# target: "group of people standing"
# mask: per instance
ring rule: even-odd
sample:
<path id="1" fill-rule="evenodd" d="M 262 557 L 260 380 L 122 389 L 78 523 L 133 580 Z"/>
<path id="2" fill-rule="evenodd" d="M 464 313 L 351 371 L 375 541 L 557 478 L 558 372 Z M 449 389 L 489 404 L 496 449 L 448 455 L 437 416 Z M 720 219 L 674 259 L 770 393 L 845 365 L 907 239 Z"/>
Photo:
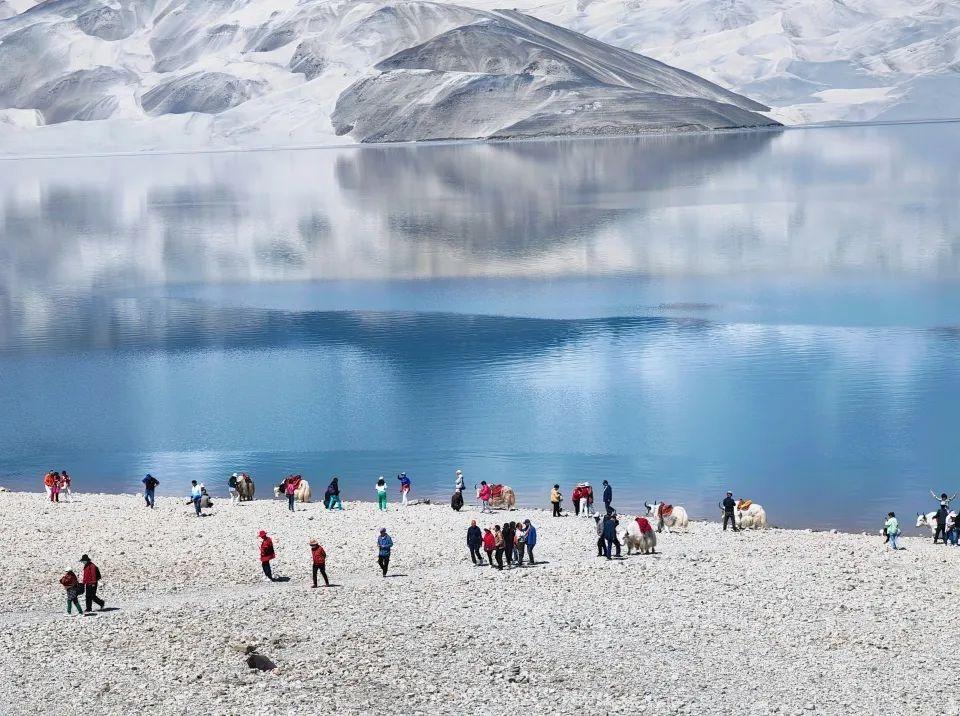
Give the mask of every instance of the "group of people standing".
<path id="1" fill-rule="evenodd" d="M 528 518 L 520 522 L 511 521 L 503 524 L 481 529 L 477 524 L 476 520 L 472 520 L 467 532 L 467 543 L 474 566 L 484 566 L 481 550 L 487 554 L 487 564 L 492 568 L 503 570 L 506 562 L 506 568 L 523 566 L 525 555 L 530 566 L 535 565 L 534 550 L 537 543 L 537 531 Z"/>
<path id="2" fill-rule="evenodd" d="M 50 470 L 45 474 L 43 482 L 48 499 L 52 502 L 61 502 L 61 494 L 65 501 L 70 501 L 72 496 L 71 487 L 72 480 L 69 474 L 65 470 L 59 471 L 54 471 Z"/>
<path id="3" fill-rule="evenodd" d="M 574 487 L 571 496 L 575 516 L 591 517 L 596 516 L 594 508 L 594 491 L 589 482 L 581 482 Z M 550 497 L 553 518 L 563 516 L 563 511 L 562 507 L 563 497 L 559 484 L 554 484 L 551 490 Z M 604 514 L 612 513 L 613 489 L 608 480 L 602 480 L 602 498 L 604 506 Z"/>

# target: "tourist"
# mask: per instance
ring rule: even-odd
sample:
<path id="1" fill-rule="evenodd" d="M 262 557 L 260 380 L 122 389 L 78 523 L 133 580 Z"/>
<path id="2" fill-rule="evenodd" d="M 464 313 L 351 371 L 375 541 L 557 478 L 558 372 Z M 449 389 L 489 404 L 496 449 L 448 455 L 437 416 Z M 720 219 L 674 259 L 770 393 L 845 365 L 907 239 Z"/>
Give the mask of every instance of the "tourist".
<path id="1" fill-rule="evenodd" d="M 312 578 L 313 582 L 312 587 L 317 589 L 318 585 L 317 577 L 318 571 L 322 576 L 326 587 L 330 586 L 327 574 L 325 568 L 326 554 L 324 549 L 316 539 L 310 539 L 309 544 L 312 555 Z"/>
<path id="2" fill-rule="evenodd" d="M 462 493 L 465 489 L 465 485 L 463 476 L 462 471 L 458 469 L 455 475 L 455 491 Z"/>
<path id="3" fill-rule="evenodd" d="M 327 489 L 325 497 L 325 501 L 328 510 L 338 509 L 342 511 L 343 507 L 340 495 L 339 478 L 334 476 L 331 482 Z"/>
<path id="4" fill-rule="evenodd" d="M 478 566 L 483 565 L 483 561 L 481 553 L 481 548 L 483 544 L 483 536 L 481 531 L 477 524 L 476 520 L 472 520 L 470 526 L 467 531 L 467 545 L 470 551 L 471 559 L 474 565 Z"/>
<path id="5" fill-rule="evenodd" d="M 50 498 L 52 502 L 59 502 L 59 496 L 62 484 L 62 479 L 59 472 L 53 472 L 53 482 L 51 488 L 51 496 Z"/>
<path id="6" fill-rule="evenodd" d="M 613 512 L 609 512 L 602 517 L 602 533 L 604 544 L 604 555 L 607 560 L 612 560 L 611 556 L 612 548 L 615 542 L 617 549 L 616 556 L 620 558 L 620 544 L 616 534 L 616 529 L 618 522 Z"/>
<path id="7" fill-rule="evenodd" d="M 933 541 L 935 545 L 939 536 L 943 545 L 947 545 L 946 532 L 946 527 L 947 519 L 949 514 L 948 503 L 941 502 L 940 506 L 934 516 L 935 527 Z"/>
<path id="8" fill-rule="evenodd" d="M 401 502 L 403 506 L 408 506 L 408 497 L 411 487 L 411 482 L 405 472 L 401 472 L 396 478 L 400 481 L 401 497 Z"/>
<path id="9" fill-rule="evenodd" d="M 376 484 L 376 488 L 378 503 L 378 509 L 381 511 L 387 511 L 387 487 L 384 476 L 380 475 Z"/>
<path id="10" fill-rule="evenodd" d="M 594 516 L 596 528 L 598 557 L 604 557 L 605 555 L 604 524 L 599 515 Z"/>
<path id="11" fill-rule="evenodd" d="M 497 561 L 497 569 L 502 570 L 504 565 L 503 562 L 504 544 L 503 535 L 500 525 L 494 525 L 493 532 L 495 547 L 495 557 Z"/>
<path id="12" fill-rule="evenodd" d="M 960 528 L 960 520 L 958 520 L 957 515 L 953 514 L 953 520 L 948 523 L 947 532 L 947 539 L 951 545 L 957 545 L 960 534 L 957 529 Z"/>
<path id="13" fill-rule="evenodd" d="M 889 547 L 895 551 L 901 549 L 898 544 L 898 538 L 901 533 L 898 520 L 896 518 L 894 512 L 889 512 L 884 527 L 884 532 L 888 538 L 889 542 Z"/>
<path id="14" fill-rule="evenodd" d="M 92 605 L 96 603 L 100 611 L 104 611 L 105 601 L 97 597 L 97 593 L 98 583 L 102 578 L 100 570 L 91 560 L 88 555 L 84 554 L 80 560 L 83 566 L 82 573 L 82 583 L 84 588 L 85 598 L 86 613 L 92 612 Z"/>
<path id="15" fill-rule="evenodd" d="M 150 474 L 147 474 L 142 481 L 144 485 L 144 496 L 146 507 L 153 509 L 155 506 L 155 488 L 159 485 L 159 481 Z"/>
<path id="16" fill-rule="evenodd" d="M 508 522 L 503 525 L 502 532 L 504 544 L 504 553 L 507 565 L 509 568 L 511 566 L 514 560 L 515 528 L 515 522 Z"/>
<path id="17" fill-rule="evenodd" d="M 201 517 L 201 502 L 203 495 L 202 487 L 198 483 L 196 480 L 191 480 L 191 499 L 195 508 L 196 514 L 197 517 Z"/>
<path id="18" fill-rule="evenodd" d="M 552 489 L 550 499 L 552 506 L 552 516 L 557 517 L 561 516 L 561 512 L 562 496 L 559 484 L 555 484 Z"/>
<path id="19" fill-rule="evenodd" d="M 948 497 L 947 493 L 941 493 L 938 498 L 935 492 L 931 490 L 930 493 L 933 498 L 940 501 L 939 502 L 941 506 L 949 508 L 951 502 L 955 500 L 960 493 L 955 493 L 952 497 Z"/>
<path id="20" fill-rule="evenodd" d="M 79 579 L 73 570 L 69 570 L 60 578 L 60 583 L 65 588 L 67 599 L 67 613 L 71 615 L 73 606 L 75 606 L 78 615 L 82 615 L 83 611 L 78 598 L 81 591 L 81 587 Z"/>
<path id="21" fill-rule="evenodd" d="M 725 532 L 729 521 L 733 532 L 739 531 L 736 524 L 735 514 L 736 502 L 733 498 L 733 492 L 727 491 L 726 495 L 720 504 L 723 514 L 723 529 Z"/>
<path id="22" fill-rule="evenodd" d="M 238 487 L 239 474 L 235 472 L 230 477 L 228 481 L 228 488 L 231 500 L 231 504 L 238 504 L 240 497 Z"/>
<path id="23" fill-rule="evenodd" d="M 493 554 L 496 547 L 495 538 L 490 528 L 484 528 L 483 539 L 482 537 L 483 548 L 487 555 L 488 564 L 491 568 L 495 567 Z"/>
<path id="24" fill-rule="evenodd" d="M 516 553 L 517 567 L 523 567 L 523 550 L 527 543 L 527 532 L 519 522 L 515 522 L 517 528 L 513 536 L 513 545 Z"/>
<path id="25" fill-rule="evenodd" d="M 535 563 L 534 554 L 533 550 L 537 543 L 537 531 L 529 519 L 524 519 L 525 531 L 525 541 L 530 565 L 534 567 Z"/>
<path id="26" fill-rule="evenodd" d="M 575 517 L 580 515 L 580 504 L 583 494 L 583 487 L 578 483 L 573 489 L 571 493 L 571 498 L 573 505 Z"/>
<path id="27" fill-rule="evenodd" d="M 386 528 L 381 528 L 377 542 L 378 548 L 378 563 L 382 571 L 383 577 L 386 577 L 393 545 L 393 540 L 388 534 Z"/>
<path id="28" fill-rule="evenodd" d="M 603 488 L 602 495 L 602 499 L 605 509 L 605 513 L 610 513 L 612 509 L 611 505 L 613 496 L 612 487 L 606 479 L 602 481 Z"/>
<path id="29" fill-rule="evenodd" d="M 489 502 L 491 495 L 491 488 L 485 481 L 481 481 L 479 490 L 478 491 L 478 497 L 481 503 L 481 513 L 491 513 L 492 511 L 489 506 Z"/>
<path id="30" fill-rule="evenodd" d="M 454 511 L 458 512 L 462 509 L 464 505 L 463 494 L 460 490 L 455 490 L 451 497 L 451 502 L 450 500 L 451 507 Z"/>
<path id="31" fill-rule="evenodd" d="M 584 482 L 583 484 L 584 488 L 583 497 L 582 511 L 586 517 L 591 517 L 594 513 L 594 494 L 593 489 L 589 482 Z"/>
<path id="32" fill-rule="evenodd" d="M 61 487 L 61 494 L 64 498 L 65 501 L 72 501 L 72 492 L 71 487 L 72 483 L 72 479 L 68 473 L 64 470 L 60 472 L 61 481 L 60 479 Z"/>
<path id="33" fill-rule="evenodd" d="M 292 477 L 287 477 L 284 491 L 287 498 L 288 510 L 292 512 L 295 511 L 296 490 L 299 484 L 297 480 Z"/>
<path id="34" fill-rule="evenodd" d="M 264 575 L 264 579 L 271 582 L 275 581 L 272 572 L 272 568 L 270 563 L 276 556 L 273 541 L 264 530 L 260 530 L 258 534 L 261 541 L 260 548 L 260 558 L 262 570 Z"/>
<path id="35" fill-rule="evenodd" d="M 46 494 L 48 499 L 53 502 L 52 489 L 56 479 L 55 474 L 52 470 L 46 473 L 43 480 Z"/>

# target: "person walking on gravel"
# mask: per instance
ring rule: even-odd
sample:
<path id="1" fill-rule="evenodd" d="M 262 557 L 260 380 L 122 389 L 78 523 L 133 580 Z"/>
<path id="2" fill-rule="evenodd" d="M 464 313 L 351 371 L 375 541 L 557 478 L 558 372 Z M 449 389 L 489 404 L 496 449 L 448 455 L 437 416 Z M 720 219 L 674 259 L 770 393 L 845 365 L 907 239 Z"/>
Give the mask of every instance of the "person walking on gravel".
<path id="1" fill-rule="evenodd" d="M 317 575 L 321 573 L 326 587 L 330 587 L 329 582 L 325 567 L 326 559 L 326 554 L 324 549 L 315 538 L 309 541 L 312 557 L 312 578 L 313 582 L 312 587 L 317 589 L 318 585 Z"/>
<path id="2" fill-rule="evenodd" d="M 492 511 L 489 506 L 489 501 L 491 497 L 491 489 L 486 481 L 481 481 L 477 495 L 481 503 L 481 513 L 491 513 Z"/>
<path id="3" fill-rule="evenodd" d="M 476 520 L 472 520 L 470 526 L 467 531 L 467 544 L 473 564 L 478 566 L 483 565 L 483 561 L 481 553 L 481 549 L 483 542 L 482 532 L 478 526 Z"/>
<path id="4" fill-rule="evenodd" d="M 272 572 L 272 568 L 270 563 L 276 556 L 273 541 L 263 529 L 258 534 L 261 541 L 260 548 L 260 560 L 264 578 L 269 581 L 275 581 Z"/>
<path id="5" fill-rule="evenodd" d="M 537 531 L 529 519 L 524 519 L 525 531 L 525 541 L 530 565 L 534 567 L 535 563 L 534 554 L 533 550 L 537 543 Z"/>
<path id="6" fill-rule="evenodd" d="M 488 563 L 491 568 L 495 568 L 493 553 L 496 547 L 495 539 L 492 530 L 489 528 L 484 528 L 483 539 L 482 537 L 483 548 L 487 556 Z"/>
<path id="7" fill-rule="evenodd" d="M 889 547 L 895 551 L 901 549 L 898 544 L 898 539 L 901 533 L 898 520 L 897 519 L 894 512 L 889 512 L 884 527 L 884 531 L 888 538 L 889 542 Z"/>
<path id="8" fill-rule="evenodd" d="M 734 532 L 738 531 L 736 523 L 735 514 L 736 502 L 733 498 L 733 492 L 728 491 L 725 497 L 720 504 L 720 506 L 723 512 L 723 530 L 726 531 L 728 522 L 729 521 Z"/>
<path id="9" fill-rule="evenodd" d="M 149 473 L 141 480 L 144 485 L 144 496 L 146 507 L 153 509 L 155 506 L 155 489 L 161 483 Z"/>
<path id="10" fill-rule="evenodd" d="M 331 482 L 327 489 L 327 509 L 329 510 L 338 509 L 342 511 L 343 507 L 340 495 L 339 478 L 335 476 L 333 477 Z"/>
<path id="11" fill-rule="evenodd" d="M 382 571 L 382 576 L 386 578 L 393 544 L 393 540 L 388 534 L 386 528 L 381 528 L 377 542 L 378 548 L 378 563 Z"/>
<path id="12" fill-rule="evenodd" d="M 71 614 L 72 607 L 75 606 L 78 615 L 82 615 L 83 611 L 78 598 L 81 591 L 81 585 L 76 573 L 72 570 L 68 570 L 60 579 L 61 585 L 65 588 L 67 599 L 67 613 Z"/>
<path id="13" fill-rule="evenodd" d="M 411 489 L 411 482 L 405 472 L 401 472 L 396 478 L 400 481 L 401 497 L 401 502 L 404 507 L 408 505 L 408 496 Z"/>
<path id="14" fill-rule="evenodd" d="M 201 504 L 203 497 L 203 490 L 196 480 L 191 480 L 191 499 L 193 503 L 197 517 L 202 517 L 201 508 Z"/>
<path id="15" fill-rule="evenodd" d="M 88 555 L 83 554 L 80 561 L 83 566 L 82 575 L 82 581 L 84 589 L 85 599 L 85 612 L 89 614 L 92 610 L 92 606 L 95 602 L 101 612 L 105 606 L 105 602 L 97 596 L 98 584 L 102 578 L 99 568 L 93 563 Z"/>
<path id="16" fill-rule="evenodd" d="M 384 476 L 380 476 L 376 484 L 376 488 L 378 504 L 378 509 L 381 511 L 387 511 L 387 487 Z"/>

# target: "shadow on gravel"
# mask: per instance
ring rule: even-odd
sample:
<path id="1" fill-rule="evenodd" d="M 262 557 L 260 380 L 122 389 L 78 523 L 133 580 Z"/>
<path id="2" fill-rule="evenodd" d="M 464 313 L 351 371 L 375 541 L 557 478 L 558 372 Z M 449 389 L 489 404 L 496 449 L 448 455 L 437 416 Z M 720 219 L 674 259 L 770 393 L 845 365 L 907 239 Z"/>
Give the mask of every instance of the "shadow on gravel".
<path id="1" fill-rule="evenodd" d="M 406 577 L 409 575 L 400 573 L 395 573 L 397 574 L 392 574 L 386 575 L 385 579 L 386 578 L 399 578 Z"/>

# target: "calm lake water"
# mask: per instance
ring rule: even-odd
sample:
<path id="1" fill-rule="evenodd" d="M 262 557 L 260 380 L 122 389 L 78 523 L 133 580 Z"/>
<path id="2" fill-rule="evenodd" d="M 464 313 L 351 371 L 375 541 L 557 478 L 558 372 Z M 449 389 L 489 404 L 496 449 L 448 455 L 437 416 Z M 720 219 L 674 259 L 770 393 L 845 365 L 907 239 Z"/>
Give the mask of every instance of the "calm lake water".
<path id="1" fill-rule="evenodd" d="M 726 488 L 765 504 L 773 524 L 877 529 L 890 508 L 909 516 L 932 505 L 927 489 L 960 491 L 960 124 L 790 130 L 782 133 L 0 162 L 0 485 L 37 490 L 44 470 L 67 468 L 81 491 L 135 491 L 149 470 L 167 494 L 184 494 L 192 477 L 223 493 L 229 472 L 248 470 L 262 487 L 295 470 L 320 487 L 339 474 L 348 497 L 372 499 L 376 476 L 408 472 L 416 496 L 448 499 L 457 467 L 471 485 L 483 479 L 511 484 L 524 504 L 546 505 L 550 485 L 609 479 L 624 511 L 656 498 L 683 504 L 698 518 L 712 518 Z"/>

